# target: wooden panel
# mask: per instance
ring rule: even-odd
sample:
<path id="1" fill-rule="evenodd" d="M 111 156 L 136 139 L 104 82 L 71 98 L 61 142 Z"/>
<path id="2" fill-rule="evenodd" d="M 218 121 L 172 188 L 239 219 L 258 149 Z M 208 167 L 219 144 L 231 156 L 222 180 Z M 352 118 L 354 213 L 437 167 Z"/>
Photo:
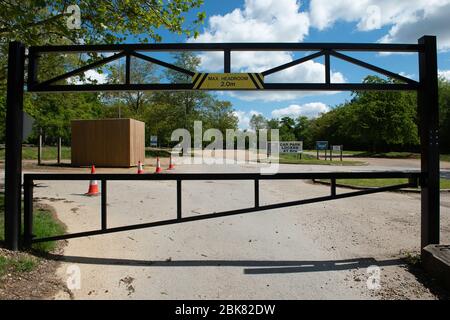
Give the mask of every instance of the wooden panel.
<path id="1" fill-rule="evenodd" d="M 93 164 L 97 166 L 116 167 L 128 167 L 137 165 L 137 161 L 144 161 L 145 155 L 145 123 L 131 119 L 103 119 L 101 120 L 76 120 L 72 121 L 72 165 L 79 166 L 89 166 Z"/>
<path id="2" fill-rule="evenodd" d="M 144 162 L 145 158 L 145 125 L 143 122 L 131 119 L 130 124 L 130 161 L 131 165 L 137 165 L 138 161 Z"/>

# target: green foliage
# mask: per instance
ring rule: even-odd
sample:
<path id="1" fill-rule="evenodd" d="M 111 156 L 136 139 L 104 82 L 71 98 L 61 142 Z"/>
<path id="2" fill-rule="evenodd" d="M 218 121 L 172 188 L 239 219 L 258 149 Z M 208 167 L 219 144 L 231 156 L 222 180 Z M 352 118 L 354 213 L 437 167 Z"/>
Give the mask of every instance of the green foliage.
<path id="1" fill-rule="evenodd" d="M 292 118 L 288 117 L 284 117 L 280 119 L 279 133 L 281 142 L 282 141 L 295 141 L 296 139 L 295 133 L 294 130 L 295 126 L 295 122 Z"/>
<path id="2" fill-rule="evenodd" d="M 416 124 L 417 112 L 416 95 L 408 92 L 373 92 L 356 92 L 352 102 L 355 106 L 356 112 L 356 121 L 352 123 L 355 133 L 364 144 L 372 147 L 372 151 L 377 151 L 391 147 L 396 146 L 400 147 L 417 145 L 419 142 L 417 125 Z M 370 76 L 365 79 L 364 83 L 377 83 L 386 81 L 376 77 Z"/>
<path id="3" fill-rule="evenodd" d="M 34 211 L 33 231 L 36 236 L 40 238 L 53 236 L 60 235 L 64 234 L 65 228 L 61 223 L 54 218 L 51 212 L 42 209 L 38 209 Z M 50 252 L 56 248 L 56 241 L 45 242 L 37 243 L 33 244 L 33 249 L 44 252 Z"/>
<path id="4" fill-rule="evenodd" d="M 6 116 L 6 96 L 5 91 L 1 91 L 0 89 L 0 142 L 4 142 L 5 140 Z"/>
<path id="5" fill-rule="evenodd" d="M 183 92 L 135 92 L 103 95 L 103 102 L 108 105 L 103 113 L 103 117 L 116 118 L 120 116 L 133 118 L 146 122 L 146 142 L 148 146 L 150 137 L 154 135 L 158 136 L 159 145 L 168 146 L 172 145 L 171 135 L 174 130 L 180 128 L 187 128 L 192 134 L 194 121 L 202 121 L 204 130 L 211 128 L 217 128 L 223 133 L 228 129 L 233 129 L 237 128 L 238 119 L 234 116 L 232 104 L 227 101 L 221 101 L 209 93 L 202 91 L 187 91 Z M 185 83 L 191 81 L 191 77 L 176 71 L 168 69 L 162 73 L 158 73 L 152 64 L 136 61 L 135 68 L 131 70 L 135 83 L 167 80 L 173 83 Z M 182 52 L 174 55 L 174 64 L 189 70 L 196 71 L 200 62 L 200 58 L 189 52 Z M 120 69 L 112 69 L 110 77 L 113 82 L 119 82 L 123 81 Z"/>
<path id="6" fill-rule="evenodd" d="M 145 157 L 148 158 L 165 157 L 169 157 L 170 155 L 170 150 L 172 149 L 165 149 L 151 148 L 147 148 L 145 151 Z"/>
<path id="7" fill-rule="evenodd" d="M 441 152 L 450 152 L 450 83 L 444 79 L 440 79 L 439 84 L 439 95 L 440 117 L 440 144 Z"/>
<path id="8" fill-rule="evenodd" d="M 152 95 L 151 93 L 143 91 L 135 91 L 131 92 L 121 92 L 103 93 L 103 100 L 109 105 L 113 107 L 113 117 L 130 117 L 139 119 L 143 111 L 142 109 L 150 102 Z M 151 83 L 158 82 L 160 77 L 157 76 L 156 71 L 156 66 L 141 59 L 135 58 L 131 58 L 130 79 L 131 82 L 137 84 Z M 125 73 L 122 65 L 113 65 L 108 76 L 108 83 L 118 84 L 121 83 L 125 83 Z"/>
<path id="9" fill-rule="evenodd" d="M 22 146 L 22 160 L 38 160 L 38 148 L 30 146 Z M 57 147 L 44 146 L 42 149 L 42 160 L 51 160 L 56 161 L 57 157 Z M 61 159 L 71 159 L 71 147 L 62 146 L 61 153 Z M 3 147 L 0 151 L 0 160 L 5 160 L 5 150 Z"/>
<path id="10" fill-rule="evenodd" d="M 103 43 L 113 43 L 122 42 L 131 37 L 137 38 L 137 42 L 162 41 L 161 31 L 165 29 L 170 32 L 194 37 L 198 35 L 197 28 L 205 19 L 205 13 L 199 12 L 193 21 L 186 21 L 187 12 L 200 7 L 204 0 L 173 0 L 169 1 L 157 0 L 110 1 L 62 0 L 22 0 L 20 1 L 0 1 L 0 21 L 4 22 L 0 25 L 0 35 L 2 39 L 0 46 L 0 81 L 5 80 L 6 70 L 6 57 L 8 41 L 18 40 L 23 42 L 27 45 L 36 45 L 70 43 L 78 43 L 82 40 L 84 44 Z M 67 23 L 72 13 L 66 13 L 68 5 L 79 5 L 81 16 L 81 27 L 73 30 Z"/>
<path id="11" fill-rule="evenodd" d="M 256 131 L 264 129 L 267 129 L 268 125 L 267 120 L 263 115 L 259 114 L 253 114 L 249 122 L 249 125 L 252 130 Z"/>
<path id="12" fill-rule="evenodd" d="M 61 137 L 63 144 L 68 144 L 71 138 L 70 121 L 76 119 L 94 119 L 99 117 L 102 113 L 102 106 L 98 98 L 97 94 L 87 93 L 61 93 L 59 94 L 45 93 L 39 94 L 26 94 L 24 109 L 36 120 L 34 135 L 30 137 L 31 142 L 35 142 L 41 128 L 44 139 L 44 143 L 53 144 L 57 142 L 57 137 Z"/>
<path id="13" fill-rule="evenodd" d="M 314 119 L 309 119 L 305 117 L 300 117 L 296 119 L 285 117 L 280 120 L 273 119 L 269 121 L 269 128 L 280 128 L 280 140 L 286 141 L 295 140 L 303 140 L 305 149 L 315 149 L 315 141 L 322 140 L 329 141 L 329 145 L 342 144 L 348 149 L 355 149 L 379 152 L 393 150 L 410 150 L 415 151 L 418 147 L 419 141 L 417 123 L 417 106 L 415 93 L 407 92 L 391 92 L 365 91 L 363 92 L 354 92 L 351 100 L 335 107 L 328 112 L 320 115 Z M 375 76 L 369 76 L 363 81 L 367 83 L 394 82 L 394 80 L 385 80 Z"/>
<path id="14" fill-rule="evenodd" d="M 122 42 L 131 37 L 139 42 L 161 41 L 161 34 L 164 29 L 174 33 L 196 37 L 198 26 L 205 20 L 205 14 L 201 12 L 197 13 L 197 17 L 188 22 L 186 15 L 203 4 L 203 0 L 174 0 L 170 1 L 154 0 L 118 1 L 92 1 L 78 0 L 74 1 L 60 0 L 23 0 L 21 1 L 0 1 L 0 35 L 2 39 L 0 45 L 0 142 L 4 142 L 5 122 L 7 56 L 8 42 L 14 40 L 21 41 L 27 46 L 40 45 L 116 43 Z M 36 119 L 36 131 L 29 141 L 35 143 L 39 127 L 43 128 L 44 143 L 54 143 L 58 136 L 63 137 L 63 143 L 70 142 L 70 120 L 98 118 L 102 115 L 100 96 L 94 93 L 80 94 L 25 94 L 24 107 L 27 112 Z M 99 58 L 95 53 L 86 56 L 76 55 L 46 54 L 39 61 L 39 80 L 45 80 L 81 66 Z M 81 29 L 70 29 L 67 22 L 72 13 L 66 13 L 68 6 L 76 4 L 81 8 Z M 128 116 L 135 115 L 146 99 L 128 94 L 126 104 L 131 105 L 134 101 L 133 108 L 123 110 L 126 116 L 128 111 L 134 111 Z M 133 60 L 135 68 L 142 68 L 143 64 Z M 119 110 L 117 104 L 106 113 Z M 138 83 L 143 79 L 131 79 Z M 80 79 L 85 78 L 81 74 Z"/>
<path id="15" fill-rule="evenodd" d="M 0 256 L 0 277 L 4 276 L 7 272 L 16 272 L 20 273 L 29 272 L 33 270 L 37 266 L 37 262 L 35 258 L 33 258 L 26 256 L 22 256 L 18 255 L 20 256 L 13 257 Z"/>
<path id="16" fill-rule="evenodd" d="M 49 237 L 64 234 L 65 230 L 65 226 L 55 218 L 51 212 L 38 208 L 34 210 L 33 219 L 33 233 L 37 238 L 45 237 Z M 52 241 L 48 242 L 37 243 L 33 244 L 33 249 L 44 252 L 49 252 L 55 249 L 57 242 Z M 0 242 L 4 241 L 4 194 L 0 192 Z M 28 263 L 24 263 L 21 268 L 25 269 L 30 266 Z"/>
<path id="17" fill-rule="evenodd" d="M 400 178 L 393 179 L 337 179 L 336 181 L 338 185 L 348 186 L 355 187 L 366 187 L 368 188 L 383 187 L 408 183 L 408 179 Z M 450 180 L 440 178 L 440 189 L 450 189 Z M 330 183 L 330 180 L 325 179 L 321 179 L 322 182 Z"/>
<path id="18" fill-rule="evenodd" d="M 296 154 L 289 154 L 281 153 L 279 156 L 279 163 L 284 164 L 292 164 L 315 165 L 322 165 L 345 166 L 350 166 L 363 165 L 366 163 L 359 161 L 350 160 L 338 161 L 332 161 L 328 160 L 318 159 L 314 156 L 303 153 L 301 158 Z"/>
<path id="19" fill-rule="evenodd" d="M 218 100 L 214 95 L 204 91 L 184 91 L 180 92 L 141 92 L 123 93 L 111 95 L 105 95 L 103 100 L 108 106 L 102 116 L 117 118 L 120 110 L 121 117 L 131 117 L 145 122 L 147 146 L 151 135 L 157 135 L 160 146 L 172 146 L 171 135 L 174 130 L 180 128 L 187 128 L 192 134 L 194 121 L 202 121 L 203 129 L 217 128 L 224 134 L 226 129 L 236 129 L 238 120 L 233 113 L 233 108 L 231 102 Z M 132 71 L 135 81 L 149 82 L 166 80 L 172 83 L 185 83 L 191 81 L 191 77 L 182 73 L 167 68 L 164 73 L 158 73 L 151 63 L 142 62 Z M 200 58 L 192 53 L 188 52 L 174 53 L 174 64 L 185 69 L 196 71 L 200 63 Z M 113 81 L 121 81 L 120 71 L 112 71 L 111 76 Z"/>

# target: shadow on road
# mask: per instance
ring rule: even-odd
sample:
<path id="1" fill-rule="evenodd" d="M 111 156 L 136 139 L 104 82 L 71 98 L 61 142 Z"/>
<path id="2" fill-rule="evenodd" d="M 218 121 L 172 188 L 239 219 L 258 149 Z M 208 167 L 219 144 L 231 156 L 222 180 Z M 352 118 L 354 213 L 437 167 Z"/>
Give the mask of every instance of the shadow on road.
<path id="1" fill-rule="evenodd" d="M 69 263 L 104 265 L 129 266 L 164 267 L 244 267 L 244 274 L 260 274 L 283 273 L 292 273 L 311 272 L 330 271 L 349 270 L 361 268 L 367 268 L 368 266 L 375 265 L 380 267 L 387 266 L 406 266 L 405 260 L 399 259 L 377 260 L 373 258 L 360 258 L 340 260 L 311 261 L 305 260 L 274 261 L 268 260 L 164 260 L 153 261 L 126 259 L 104 258 L 73 256 L 68 256 L 49 254 L 46 258 Z"/>

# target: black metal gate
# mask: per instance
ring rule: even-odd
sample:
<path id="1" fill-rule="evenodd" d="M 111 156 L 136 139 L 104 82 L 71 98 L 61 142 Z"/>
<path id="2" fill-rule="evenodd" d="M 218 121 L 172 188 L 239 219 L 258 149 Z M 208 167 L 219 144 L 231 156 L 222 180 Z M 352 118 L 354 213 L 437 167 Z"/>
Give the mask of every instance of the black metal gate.
<path id="1" fill-rule="evenodd" d="M 273 175 L 249 174 L 178 174 L 156 175 L 100 174 L 95 175 L 75 174 L 24 174 L 25 211 L 24 244 L 29 245 L 33 242 L 55 240 L 136 229 L 212 218 L 356 196 L 417 185 L 420 180 L 421 192 L 421 246 L 439 243 L 439 161 L 438 138 L 438 88 L 436 36 L 424 36 L 415 44 L 360 44 L 338 43 L 212 43 L 91 45 L 47 46 L 30 47 L 26 57 L 24 44 L 12 42 L 9 47 L 8 70 L 5 183 L 5 236 L 7 247 L 13 250 L 19 249 L 21 222 L 22 167 L 21 162 L 22 118 L 25 62 L 28 58 L 27 89 L 31 92 L 129 91 L 138 90 L 197 90 L 192 83 L 156 83 L 140 84 L 132 83 L 130 75 L 131 56 L 195 77 L 196 73 L 146 55 L 141 52 L 212 51 L 223 52 L 225 73 L 231 73 L 231 51 L 300 51 L 313 53 L 280 66 L 261 72 L 263 77 L 322 56 L 325 60 L 325 74 L 324 83 L 262 83 L 262 90 L 344 91 L 381 90 L 412 90 L 418 92 L 418 108 L 421 149 L 421 172 L 380 172 L 280 173 Z M 102 181 L 102 192 L 101 229 L 79 233 L 39 239 L 32 237 L 33 180 L 88 180 L 92 178 Z M 108 180 L 177 180 L 177 215 L 174 219 L 115 228 L 107 228 L 106 197 L 107 184 Z M 186 180 L 253 180 L 255 184 L 255 207 L 183 218 L 181 208 L 181 183 Z M 263 206 L 259 206 L 259 181 L 273 179 L 321 179 L 331 179 L 331 191 L 329 196 Z M 39 55 L 51 52 L 59 53 L 92 52 L 116 52 L 113 55 L 43 82 L 38 81 L 37 72 Z M 418 53 L 419 63 L 419 82 L 343 54 L 343 51 L 400 52 Z M 399 81 L 395 83 L 375 84 L 369 83 L 332 83 L 330 61 L 331 56 L 385 75 Z M 122 57 L 126 58 L 125 84 L 57 84 L 61 81 Z M 409 183 L 376 189 L 336 194 L 336 180 L 345 178 L 408 178 Z"/>
<path id="2" fill-rule="evenodd" d="M 326 172 L 316 173 L 281 173 L 270 175 L 266 175 L 255 173 L 227 173 L 223 174 L 211 173 L 190 173 L 157 175 L 153 174 L 70 174 L 24 174 L 24 243 L 26 247 L 30 247 L 32 243 L 46 241 L 59 240 L 131 230 L 215 218 L 300 205 L 324 201 L 334 200 L 394 190 L 409 187 L 417 187 L 421 176 L 420 172 L 354 172 L 330 173 Z M 33 233 L 33 187 L 35 181 L 64 180 L 92 180 L 92 179 L 101 181 L 101 210 L 100 215 L 101 229 L 71 234 L 67 234 L 44 238 L 34 238 Z M 173 219 L 111 228 L 107 228 L 107 181 L 117 181 L 119 180 L 142 181 L 176 181 L 177 209 Z M 182 181 L 192 181 L 211 180 L 232 180 L 241 181 L 246 180 L 254 182 L 254 206 L 252 207 L 187 217 L 183 217 L 182 210 Z M 266 205 L 260 205 L 259 180 L 299 180 L 301 179 L 327 179 L 331 180 L 330 195 L 306 199 Z M 388 186 L 366 190 L 349 192 L 340 194 L 336 194 L 336 179 L 370 179 L 373 178 L 404 178 L 409 179 L 407 183 Z"/>

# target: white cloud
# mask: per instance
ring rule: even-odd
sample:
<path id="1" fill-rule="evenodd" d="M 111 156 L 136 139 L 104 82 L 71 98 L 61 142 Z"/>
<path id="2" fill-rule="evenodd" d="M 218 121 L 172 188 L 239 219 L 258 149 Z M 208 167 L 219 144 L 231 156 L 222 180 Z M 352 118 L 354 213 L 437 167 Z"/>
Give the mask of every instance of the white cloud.
<path id="1" fill-rule="evenodd" d="M 302 12 L 298 0 L 246 0 L 243 9 L 236 9 L 226 15 L 215 15 L 210 18 L 208 28 L 196 39 L 189 40 L 193 42 L 302 42 L 309 31 L 309 18 L 307 12 Z M 294 55 L 290 52 L 231 52 L 232 72 L 261 72 L 271 68 L 294 60 Z M 266 78 L 265 82 L 304 82 L 315 83 L 324 82 L 324 65 L 313 60 L 274 74 Z M 246 100 L 253 100 L 276 101 L 289 100 L 299 97 L 313 94 L 302 92 L 234 92 L 230 95 Z M 201 70 L 212 72 L 223 72 L 223 53 L 205 53 L 201 55 Z M 332 72 L 332 80 L 336 82 L 345 82 L 344 76 L 340 73 Z"/>
<path id="2" fill-rule="evenodd" d="M 190 39 L 191 42 L 303 42 L 309 33 L 310 27 L 322 30 L 332 27 L 336 22 L 343 21 L 356 24 L 356 30 L 365 32 L 387 27 L 387 32 L 379 38 L 379 42 L 414 43 L 425 34 L 438 35 L 438 46 L 440 50 L 450 50 L 450 28 L 448 28 L 448 18 L 450 14 L 450 0 L 404 0 L 400 1 L 384 0 L 310 0 L 308 13 L 300 5 L 306 1 L 288 0 L 245 0 L 243 7 L 235 9 L 227 14 L 210 16 L 206 30 L 196 39 Z M 292 52 L 272 52 L 231 52 L 232 72 L 260 72 L 296 59 Z M 295 82 L 318 83 L 324 80 L 324 65 L 317 59 L 285 70 L 267 77 L 265 82 Z M 244 100 L 282 101 L 291 100 L 306 96 L 317 95 L 316 92 L 239 92 L 225 93 Z M 223 72 L 223 54 L 219 52 L 200 53 L 202 61 L 200 69 L 207 72 Z M 342 73 L 332 71 L 332 82 L 338 83 L 347 82 Z M 333 94 L 332 91 L 324 94 Z"/>
<path id="3" fill-rule="evenodd" d="M 108 83 L 107 82 L 108 75 L 104 73 L 100 73 L 95 70 L 89 70 L 85 72 L 85 77 L 91 81 L 95 81 L 100 84 L 104 83 Z"/>
<path id="4" fill-rule="evenodd" d="M 105 73 L 100 73 L 97 71 L 93 69 L 84 72 L 84 77 L 85 77 L 83 81 L 81 81 L 79 76 L 75 76 L 70 79 L 69 80 L 70 83 L 79 85 L 80 84 L 90 84 L 94 83 L 99 84 L 103 84 L 107 83 L 108 77 L 109 76 Z"/>
<path id="5" fill-rule="evenodd" d="M 412 43 L 416 42 L 418 38 L 424 35 L 436 35 L 438 40 L 438 48 L 441 50 L 450 50 L 450 30 L 448 27 L 448 19 L 450 15 L 450 2 L 445 5 L 446 6 L 431 8 L 435 10 L 425 10 L 420 17 L 415 17 L 403 23 L 396 24 L 392 27 L 387 35 L 380 39 L 380 42 L 385 42 L 389 43 L 396 42 L 407 42 Z"/>
<path id="6" fill-rule="evenodd" d="M 297 83 L 324 83 L 325 69 L 324 65 L 310 60 L 301 64 L 284 70 L 268 76 L 264 79 L 266 83 L 276 82 L 279 83 L 290 83 L 288 82 Z M 273 92 L 265 91 L 261 92 L 253 91 L 241 91 L 239 92 L 236 91 L 228 93 L 232 96 L 247 101 L 263 100 L 265 101 L 281 101 L 292 100 L 299 97 L 309 96 L 318 94 L 315 92 L 295 92 L 283 91 Z M 342 83 L 346 81 L 344 76 L 339 72 L 332 72 L 331 77 L 331 83 Z M 321 92 L 321 94 L 333 94 L 333 92 Z"/>
<path id="7" fill-rule="evenodd" d="M 246 0 L 243 9 L 238 8 L 225 15 L 215 15 L 210 17 L 208 28 L 196 39 L 191 39 L 190 42 L 301 42 L 308 33 L 309 27 L 308 13 L 300 11 L 300 5 L 294 0 Z M 233 71 L 245 72 L 250 71 L 255 72 L 264 70 L 293 60 L 292 54 L 288 52 L 233 52 L 231 58 Z M 218 52 L 200 54 L 202 62 L 201 67 L 211 72 L 223 70 L 223 54 Z"/>
<path id="8" fill-rule="evenodd" d="M 438 73 L 440 77 L 442 77 L 448 81 L 450 81 L 450 70 L 439 70 Z"/>
<path id="9" fill-rule="evenodd" d="M 403 72 L 401 72 L 398 74 L 404 77 L 412 79 L 417 80 L 416 78 L 417 78 L 415 74 L 412 74 L 406 73 L 402 71 Z"/>
<path id="10" fill-rule="evenodd" d="M 285 116 L 289 116 L 295 118 L 299 116 L 305 116 L 309 118 L 313 118 L 318 116 L 320 114 L 328 111 L 331 109 L 323 103 L 319 102 L 313 102 L 311 103 L 307 103 L 302 105 L 298 105 L 294 104 L 287 107 L 273 110 L 271 114 L 273 118 L 281 118 Z"/>
<path id="11" fill-rule="evenodd" d="M 261 41 L 273 42 L 280 41 L 302 41 L 308 33 L 309 27 L 309 22 L 308 13 L 300 11 L 300 4 L 295 0 L 245 0 L 244 9 L 235 9 L 230 13 L 223 15 L 216 15 L 209 18 L 209 27 L 206 32 L 200 35 L 196 41 L 201 42 L 212 42 L 216 41 L 225 42 L 238 42 Z"/>
<path id="12" fill-rule="evenodd" d="M 448 28 L 448 18 L 450 15 L 450 0 L 413 0 L 403 1 L 381 0 L 342 0 L 338 1 L 332 0 L 311 0 L 310 7 L 310 20 L 312 26 L 321 30 L 331 27 L 336 21 L 357 22 L 357 29 L 360 31 L 367 31 L 379 29 L 384 26 L 390 26 L 389 32 L 380 39 L 380 42 L 401 42 L 415 43 L 418 38 L 426 34 L 437 35 L 439 40 L 438 44 L 440 49 L 445 50 L 450 49 L 450 28 Z"/>
<path id="13" fill-rule="evenodd" d="M 238 119 L 238 127 L 241 129 L 248 129 L 250 120 L 253 115 L 257 115 L 261 114 L 260 112 L 253 110 L 252 110 L 248 112 L 240 110 L 237 110 L 233 112 L 234 114 Z"/>

